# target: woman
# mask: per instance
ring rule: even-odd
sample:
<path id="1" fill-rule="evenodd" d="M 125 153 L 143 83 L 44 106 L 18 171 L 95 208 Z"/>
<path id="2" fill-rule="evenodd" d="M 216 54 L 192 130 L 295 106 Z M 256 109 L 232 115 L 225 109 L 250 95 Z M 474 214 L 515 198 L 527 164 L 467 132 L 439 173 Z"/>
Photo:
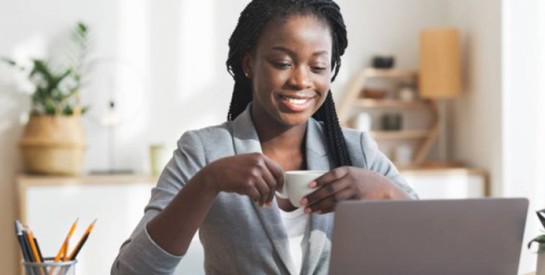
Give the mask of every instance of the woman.
<path id="1" fill-rule="evenodd" d="M 327 274 L 333 213 L 336 203 L 343 200 L 404 199 L 416 198 L 415 193 L 402 179 L 393 165 L 377 148 L 376 144 L 365 133 L 340 129 L 330 91 L 330 85 L 339 70 L 341 56 L 347 45 L 345 26 L 338 6 L 332 0 L 254 0 L 244 9 L 229 42 L 230 50 L 226 67 L 236 80 L 227 123 L 195 131 L 186 132 L 179 141 L 173 157 L 164 170 L 153 192 L 143 218 L 128 241 L 124 243 L 112 268 L 112 273 L 125 274 L 171 274 L 184 254 L 198 228 L 205 253 L 205 271 L 210 274 Z M 318 189 L 301 200 L 302 208 L 296 209 L 286 200 L 275 197 L 275 191 L 281 189 L 283 182 L 283 170 L 327 170 L 328 172 L 310 184 Z"/>

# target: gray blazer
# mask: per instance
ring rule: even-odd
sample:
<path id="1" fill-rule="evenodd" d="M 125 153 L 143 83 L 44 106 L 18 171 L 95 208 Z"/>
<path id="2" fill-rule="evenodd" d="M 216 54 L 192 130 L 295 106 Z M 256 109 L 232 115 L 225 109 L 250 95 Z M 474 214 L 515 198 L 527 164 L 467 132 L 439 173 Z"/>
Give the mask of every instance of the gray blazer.
<path id="1" fill-rule="evenodd" d="M 128 240 L 124 242 L 112 267 L 112 274 L 171 274 L 183 256 L 171 255 L 153 242 L 146 230 L 146 224 L 166 206 L 193 175 L 209 163 L 222 157 L 255 152 L 262 152 L 259 140 L 250 115 L 250 107 L 233 121 L 200 130 L 186 132 L 179 140 L 174 155 L 163 171 L 149 201 L 142 219 Z M 247 196 L 222 192 L 217 197 L 199 230 L 199 236 L 205 252 L 204 268 L 207 274 L 296 274 L 295 267 L 289 255 L 287 233 L 281 221 L 276 200 L 271 207 L 260 207 Z M 404 191 L 416 198 L 413 189 L 407 185 L 391 162 L 379 151 L 375 142 L 365 133 L 345 129 L 343 131 L 354 166 L 370 169 L 388 177 Z M 312 213 L 309 228 L 304 237 L 307 245 L 304 252 L 301 274 L 327 274 L 330 254 L 330 242 L 334 213 L 320 215 Z M 333 167 L 325 139 L 324 130 L 320 122 L 310 119 L 306 135 L 306 157 L 308 169 L 329 170 Z"/>

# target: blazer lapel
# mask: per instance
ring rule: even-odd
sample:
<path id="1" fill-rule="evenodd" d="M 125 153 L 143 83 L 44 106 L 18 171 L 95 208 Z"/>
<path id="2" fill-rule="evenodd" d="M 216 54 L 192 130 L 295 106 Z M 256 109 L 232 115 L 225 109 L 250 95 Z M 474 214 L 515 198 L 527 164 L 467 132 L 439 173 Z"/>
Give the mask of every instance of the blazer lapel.
<path id="1" fill-rule="evenodd" d="M 310 227 L 305 234 L 305 238 L 307 246 L 305 250 L 302 270 L 302 274 L 313 274 L 321 260 L 324 250 L 328 250 L 330 246 L 330 241 L 329 239 L 333 214 L 311 214 Z M 328 154 L 327 143 L 323 129 L 317 121 L 310 119 L 308 123 L 306 139 L 307 166 L 308 170 L 321 170 L 328 171 L 333 167 Z"/>
<path id="2" fill-rule="evenodd" d="M 288 246 L 287 232 L 282 224 L 277 203 L 274 199 L 273 204 L 269 207 L 262 207 L 248 198 L 248 199 L 253 206 L 263 228 L 279 257 L 290 274 L 296 274 L 295 267 L 291 259 Z M 239 115 L 233 122 L 232 134 L 233 138 L 233 143 L 235 154 L 257 153 L 262 153 L 261 145 L 250 114 L 250 110 L 251 106 L 249 105 L 244 112 Z"/>

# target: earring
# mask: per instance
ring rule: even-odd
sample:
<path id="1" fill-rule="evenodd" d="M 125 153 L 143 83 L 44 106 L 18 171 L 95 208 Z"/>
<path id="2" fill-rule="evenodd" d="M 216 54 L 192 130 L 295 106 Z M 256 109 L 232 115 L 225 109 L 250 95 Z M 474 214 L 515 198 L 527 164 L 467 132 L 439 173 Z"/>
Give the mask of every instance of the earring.
<path id="1" fill-rule="evenodd" d="M 248 72 L 244 72 L 245 77 L 248 78 L 249 78 L 249 76 Z"/>

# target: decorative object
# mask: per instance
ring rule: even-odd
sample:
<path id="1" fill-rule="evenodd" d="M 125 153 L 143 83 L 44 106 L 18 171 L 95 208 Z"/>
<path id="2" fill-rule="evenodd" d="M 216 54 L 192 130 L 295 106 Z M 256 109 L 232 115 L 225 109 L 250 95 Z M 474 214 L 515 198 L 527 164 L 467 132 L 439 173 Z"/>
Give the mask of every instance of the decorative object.
<path id="1" fill-rule="evenodd" d="M 402 129 L 402 115 L 398 113 L 388 113 L 381 116 L 381 129 L 387 131 L 398 131 Z"/>
<path id="2" fill-rule="evenodd" d="M 357 115 L 355 121 L 355 126 L 354 128 L 360 131 L 366 132 L 371 131 L 372 127 L 372 118 L 370 114 L 366 112 L 362 112 L 358 114 Z"/>
<path id="3" fill-rule="evenodd" d="M 536 275 L 545 275 L 545 234 L 541 234 L 533 239 L 528 243 L 528 248 L 530 249 L 532 243 L 538 243 L 537 260 Z M 543 229 L 545 229 L 545 209 L 541 209 L 543 210 L 536 211 L 536 213 L 542 225 Z"/>
<path id="4" fill-rule="evenodd" d="M 384 89 L 370 88 L 364 88 L 361 94 L 363 98 L 378 99 L 382 99 L 386 97 L 387 93 L 388 92 Z"/>
<path id="5" fill-rule="evenodd" d="M 416 96 L 415 88 L 413 86 L 406 84 L 404 85 L 402 85 L 398 92 L 398 97 L 400 100 L 407 101 L 411 101 L 415 100 Z"/>
<path id="6" fill-rule="evenodd" d="M 81 172 L 85 147 L 84 133 L 80 118 L 87 108 L 81 105 L 79 95 L 82 82 L 82 75 L 84 60 L 89 49 L 88 36 L 88 27 L 83 23 L 79 21 L 71 34 L 70 45 L 64 50 L 65 58 L 49 60 L 41 59 L 33 59 L 31 67 L 25 67 L 13 60 L 3 57 L 3 61 L 28 74 L 28 78 L 34 87 L 34 92 L 32 96 L 31 114 L 20 143 L 23 158 L 27 171 L 31 173 L 50 174 L 60 174 L 75 175 Z"/>
<path id="7" fill-rule="evenodd" d="M 420 35 L 420 66 L 419 81 L 420 97 L 440 102 L 438 118 L 433 128 L 434 133 L 434 141 L 439 135 L 439 155 L 440 161 L 446 163 L 448 157 L 446 152 L 448 143 L 447 140 L 446 124 L 448 120 L 446 111 L 445 100 L 455 98 L 461 94 L 461 72 L 460 57 L 459 34 L 458 30 L 454 28 L 438 28 L 423 30 Z"/>
<path id="8" fill-rule="evenodd" d="M 395 63 L 395 59 L 393 56 L 389 55 L 377 55 L 372 58 L 372 67 L 376 69 L 390 69 L 394 67 Z"/>

